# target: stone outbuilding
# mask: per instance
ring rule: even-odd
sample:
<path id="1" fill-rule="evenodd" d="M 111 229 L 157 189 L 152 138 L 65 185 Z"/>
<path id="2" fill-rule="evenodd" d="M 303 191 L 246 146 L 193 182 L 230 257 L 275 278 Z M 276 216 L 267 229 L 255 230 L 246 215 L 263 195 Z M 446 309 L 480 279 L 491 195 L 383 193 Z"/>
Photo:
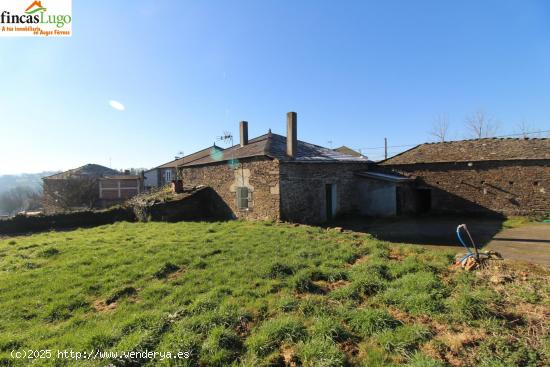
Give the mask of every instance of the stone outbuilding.
<path id="1" fill-rule="evenodd" d="M 414 181 L 404 192 L 397 192 L 397 200 L 402 208 L 416 208 L 421 211 L 448 213 L 474 213 L 504 215 L 550 215 L 550 139 L 544 138 L 519 139 L 488 138 L 481 139 L 422 144 L 377 164 L 376 170 L 401 175 Z"/>

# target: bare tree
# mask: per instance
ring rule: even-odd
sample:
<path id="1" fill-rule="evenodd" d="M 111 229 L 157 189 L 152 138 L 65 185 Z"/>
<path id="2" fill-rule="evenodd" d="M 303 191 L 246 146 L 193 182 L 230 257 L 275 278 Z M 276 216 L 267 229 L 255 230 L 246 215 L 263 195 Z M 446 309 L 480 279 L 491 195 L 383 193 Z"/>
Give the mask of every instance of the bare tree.
<path id="1" fill-rule="evenodd" d="M 50 212 L 53 207 L 58 211 L 66 211 L 78 208 L 93 208 L 99 199 L 99 186 L 97 177 L 83 176 L 73 176 L 61 179 L 51 180 L 44 186 L 44 205 Z"/>
<path id="2" fill-rule="evenodd" d="M 437 141 L 442 142 L 446 141 L 448 135 L 449 129 L 449 120 L 447 116 L 448 115 L 440 114 L 435 119 L 433 123 L 432 127 L 430 131 L 430 135 L 434 137 Z"/>
<path id="3" fill-rule="evenodd" d="M 491 118 L 486 115 L 484 111 L 479 110 L 474 113 L 466 117 L 466 124 L 470 137 L 477 139 L 482 138 L 486 138 L 495 136 L 499 128 L 499 124 Z"/>
<path id="4" fill-rule="evenodd" d="M 522 135 L 523 138 L 527 138 L 530 136 L 535 137 L 539 137 L 542 135 L 541 134 L 538 129 L 533 127 L 524 120 L 522 120 L 517 126 L 518 133 Z"/>

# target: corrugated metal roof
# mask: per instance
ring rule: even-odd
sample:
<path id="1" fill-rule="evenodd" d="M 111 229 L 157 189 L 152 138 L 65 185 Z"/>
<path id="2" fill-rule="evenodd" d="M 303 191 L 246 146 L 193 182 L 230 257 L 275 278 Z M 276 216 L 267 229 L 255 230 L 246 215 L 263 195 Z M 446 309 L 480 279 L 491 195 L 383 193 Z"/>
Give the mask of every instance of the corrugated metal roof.
<path id="1" fill-rule="evenodd" d="M 357 176 L 375 179 L 384 181 L 393 182 L 404 182 L 409 181 L 412 179 L 410 178 L 402 175 L 396 174 L 392 174 L 377 172 L 368 171 L 366 172 L 360 172 L 356 173 Z"/>

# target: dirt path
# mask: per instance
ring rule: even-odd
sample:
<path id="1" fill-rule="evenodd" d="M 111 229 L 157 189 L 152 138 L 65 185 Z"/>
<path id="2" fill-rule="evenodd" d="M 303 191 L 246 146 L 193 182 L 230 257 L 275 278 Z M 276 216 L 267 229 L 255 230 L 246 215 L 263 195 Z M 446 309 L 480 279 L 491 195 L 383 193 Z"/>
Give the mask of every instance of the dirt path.
<path id="1" fill-rule="evenodd" d="M 522 261 L 550 266 L 550 224 L 530 224 L 518 228 L 510 229 L 506 229 L 496 234 L 484 249 L 494 250 L 500 252 L 505 259 Z"/>

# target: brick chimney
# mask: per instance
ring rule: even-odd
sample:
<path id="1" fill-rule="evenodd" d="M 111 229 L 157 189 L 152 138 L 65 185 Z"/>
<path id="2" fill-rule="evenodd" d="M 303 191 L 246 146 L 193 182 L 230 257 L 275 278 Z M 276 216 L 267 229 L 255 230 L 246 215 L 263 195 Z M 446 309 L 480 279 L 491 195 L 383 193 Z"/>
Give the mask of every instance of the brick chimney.
<path id="1" fill-rule="evenodd" d="M 241 121 L 240 124 L 240 146 L 243 147 L 248 144 L 248 122 L 246 121 Z"/>
<path id="2" fill-rule="evenodd" d="M 286 153 L 290 158 L 294 158 L 297 152 L 297 112 L 287 112 L 287 144 Z"/>

